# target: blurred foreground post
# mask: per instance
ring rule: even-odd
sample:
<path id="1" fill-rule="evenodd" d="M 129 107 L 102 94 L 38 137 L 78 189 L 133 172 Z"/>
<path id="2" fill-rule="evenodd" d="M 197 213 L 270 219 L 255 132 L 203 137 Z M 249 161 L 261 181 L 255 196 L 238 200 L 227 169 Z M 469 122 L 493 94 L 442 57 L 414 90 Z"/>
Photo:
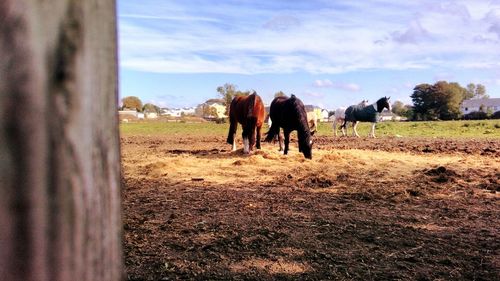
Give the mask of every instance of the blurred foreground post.
<path id="1" fill-rule="evenodd" d="M 119 171 L 119 143 L 116 112 L 117 88 L 116 22 L 115 0 L 53 0 L 49 1 L 29 0 L 0 0 L 0 280 L 119 280 L 123 277 Z"/>

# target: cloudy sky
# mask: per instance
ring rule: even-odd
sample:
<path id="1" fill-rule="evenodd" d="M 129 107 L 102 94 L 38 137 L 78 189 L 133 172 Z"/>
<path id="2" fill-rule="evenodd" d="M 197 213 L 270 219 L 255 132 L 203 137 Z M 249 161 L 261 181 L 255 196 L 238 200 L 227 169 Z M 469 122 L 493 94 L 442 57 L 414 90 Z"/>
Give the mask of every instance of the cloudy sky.
<path id="1" fill-rule="evenodd" d="M 353 104 L 365 99 L 373 102 L 384 95 L 409 104 L 413 86 L 422 83 L 434 83 L 440 80 L 460 83 L 463 87 L 470 82 L 484 84 L 490 97 L 500 97 L 500 0 L 439 1 L 431 0 L 400 1 L 386 0 L 357 1 L 345 0 L 158 0 L 118 0 L 120 87 L 120 97 L 135 95 L 145 101 L 168 107 L 193 106 L 217 96 L 216 87 L 227 83 L 236 84 L 240 90 L 256 90 L 268 104 L 276 92 L 294 93 L 307 104 L 319 105 L 328 109 Z"/>

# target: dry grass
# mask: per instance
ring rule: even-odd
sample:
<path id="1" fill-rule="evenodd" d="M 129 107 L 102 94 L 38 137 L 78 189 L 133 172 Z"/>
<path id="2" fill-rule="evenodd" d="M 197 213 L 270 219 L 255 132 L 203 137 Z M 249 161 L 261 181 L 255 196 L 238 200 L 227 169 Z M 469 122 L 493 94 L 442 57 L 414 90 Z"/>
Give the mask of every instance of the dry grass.
<path id="1" fill-rule="evenodd" d="M 207 185 L 216 186 L 236 185 L 242 187 L 250 187 L 256 183 L 262 184 L 278 182 L 287 177 L 293 177 L 295 183 L 312 184 L 310 180 L 316 181 L 335 182 L 337 188 L 331 189 L 315 189 L 311 192 L 337 192 L 340 188 L 344 191 L 349 188 L 355 191 L 356 187 L 349 186 L 349 181 L 338 181 L 338 179 L 353 177 L 363 177 L 372 186 L 378 186 L 387 190 L 391 186 L 398 186 L 398 180 L 411 178 L 418 171 L 444 166 L 448 169 L 459 173 L 471 169 L 486 167 L 498 167 L 498 162 L 493 158 L 487 158 L 476 155 L 452 154 L 430 155 L 424 154 L 418 155 L 400 152 L 373 151 L 357 150 L 314 150 L 314 160 L 306 160 L 294 146 L 288 156 L 277 151 L 275 146 L 265 143 L 262 150 L 258 150 L 250 155 L 243 154 L 241 149 L 234 152 L 220 152 L 216 150 L 205 153 L 195 153 L 183 152 L 160 154 L 144 154 L 140 161 L 132 163 L 124 162 L 124 169 L 129 175 L 137 178 L 152 179 L 166 178 L 179 183 L 183 182 L 200 181 Z"/>

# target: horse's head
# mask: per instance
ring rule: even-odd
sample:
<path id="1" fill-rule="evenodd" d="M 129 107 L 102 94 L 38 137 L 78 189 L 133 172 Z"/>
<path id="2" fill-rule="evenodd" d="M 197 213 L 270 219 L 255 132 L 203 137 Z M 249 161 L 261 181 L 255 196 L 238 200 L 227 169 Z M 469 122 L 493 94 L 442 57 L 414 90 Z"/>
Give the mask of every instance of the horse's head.
<path id="1" fill-rule="evenodd" d="M 377 102 L 377 107 L 380 113 L 385 108 L 387 108 L 390 112 L 392 109 L 389 99 L 390 101 L 390 97 L 382 97 L 384 98 L 380 98 Z"/>
<path id="2" fill-rule="evenodd" d="M 311 133 L 301 140 L 301 138 L 299 138 L 299 151 L 303 153 L 304 157 L 308 159 L 312 159 L 312 150 L 313 142 L 311 137 L 313 133 Z"/>

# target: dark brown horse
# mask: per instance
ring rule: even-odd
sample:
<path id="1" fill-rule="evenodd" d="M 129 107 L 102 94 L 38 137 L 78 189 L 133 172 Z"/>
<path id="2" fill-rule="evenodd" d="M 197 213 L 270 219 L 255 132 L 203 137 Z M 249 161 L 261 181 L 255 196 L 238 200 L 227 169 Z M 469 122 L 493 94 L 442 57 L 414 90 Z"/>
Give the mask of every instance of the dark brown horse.
<path id="1" fill-rule="evenodd" d="M 232 150 L 236 151 L 236 145 L 234 140 L 237 129 L 237 124 L 241 123 L 243 132 L 242 133 L 244 148 L 244 153 L 250 153 L 253 149 L 253 147 L 256 143 L 256 148 L 260 149 L 261 130 L 265 117 L 265 109 L 261 98 L 255 92 L 248 96 L 237 96 L 232 100 L 229 113 L 230 125 L 227 142 L 232 145 Z"/>
<path id="2" fill-rule="evenodd" d="M 272 141 L 277 136 L 279 137 L 280 145 L 280 151 L 281 149 L 281 141 L 280 128 L 283 128 L 285 141 L 284 142 L 285 147 L 284 150 L 284 154 L 287 154 L 289 149 L 289 136 L 292 131 L 297 130 L 299 147 L 299 151 L 303 153 L 306 158 L 312 159 L 312 143 L 311 136 L 314 134 L 310 130 L 306 112 L 304 105 L 301 100 L 292 94 L 290 98 L 281 96 L 282 97 L 276 97 L 272 102 L 270 108 L 270 116 L 272 123 L 266 137 L 265 141 Z"/>

